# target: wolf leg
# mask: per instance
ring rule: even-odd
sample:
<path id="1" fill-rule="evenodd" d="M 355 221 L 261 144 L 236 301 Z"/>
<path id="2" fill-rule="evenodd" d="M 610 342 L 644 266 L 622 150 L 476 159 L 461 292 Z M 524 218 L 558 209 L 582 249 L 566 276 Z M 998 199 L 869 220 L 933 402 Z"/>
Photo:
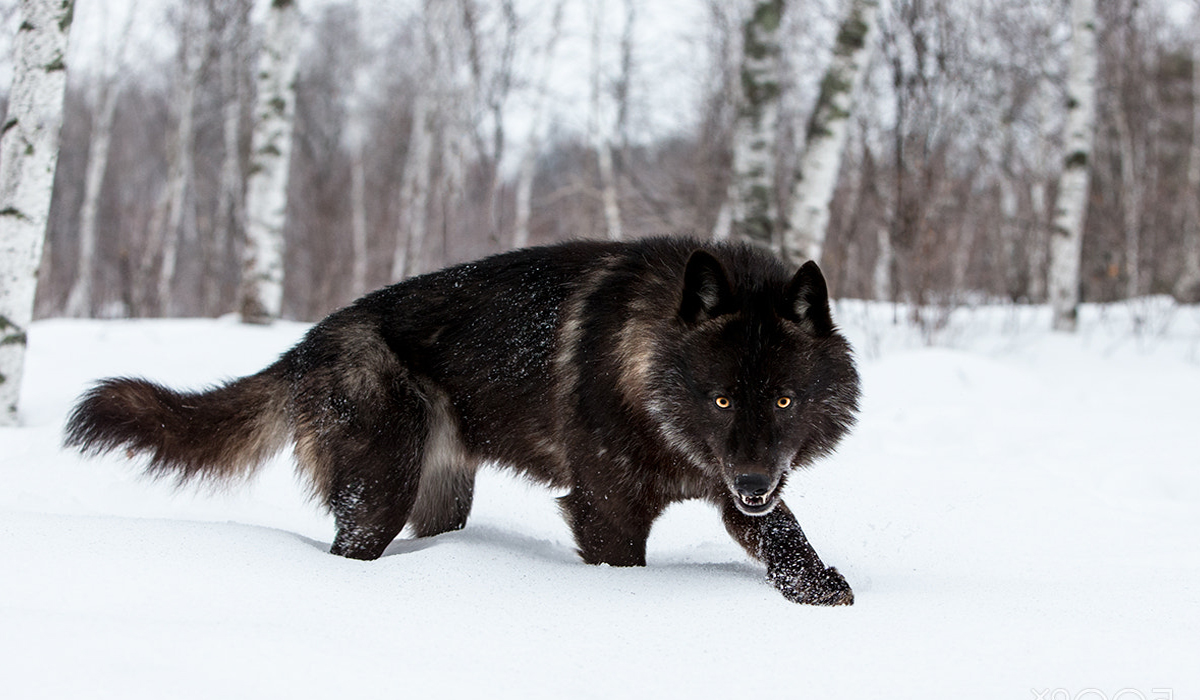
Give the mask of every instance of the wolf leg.
<path id="1" fill-rule="evenodd" d="M 825 566 L 810 544 L 792 513 L 782 502 L 771 512 L 762 516 L 749 516 L 742 513 L 729 498 L 723 505 L 723 519 L 730 534 L 753 556 L 767 564 L 767 578 L 785 597 L 794 602 L 821 605 L 849 605 L 853 603 L 853 592 L 845 580 L 835 568 Z"/>
<path id="2" fill-rule="evenodd" d="M 474 469 L 439 473 L 427 468 L 423 476 L 418 498 L 408 521 L 413 527 L 413 533 L 418 537 L 426 537 L 461 529 L 465 526 L 472 506 L 475 475 Z"/>
<path id="3" fill-rule="evenodd" d="M 397 381 L 388 391 L 377 394 L 369 401 L 335 397 L 329 400 L 316 402 L 323 410 L 306 415 L 298 430 L 297 453 L 301 463 L 313 473 L 318 489 L 335 518 L 337 531 L 330 553 L 351 558 L 369 560 L 378 558 L 403 528 L 417 498 L 430 416 L 428 407 L 415 387 Z"/>
<path id="4" fill-rule="evenodd" d="M 354 473 L 336 483 L 327 503 L 335 517 L 337 532 L 330 553 L 350 558 L 368 560 L 377 559 L 403 528 L 417 495 L 419 466 L 400 456 L 403 452 L 388 450 L 366 457 L 355 465 Z"/>
<path id="5" fill-rule="evenodd" d="M 561 507 L 571 527 L 576 540 L 580 557 L 588 564 L 608 564 L 614 566 L 645 566 L 646 543 L 653 520 L 661 511 L 661 507 L 636 508 L 624 507 L 618 500 L 601 497 L 607 508 L 598 508 L 596 494 L 577 486 L 571 493 L 559 499 Z"/>

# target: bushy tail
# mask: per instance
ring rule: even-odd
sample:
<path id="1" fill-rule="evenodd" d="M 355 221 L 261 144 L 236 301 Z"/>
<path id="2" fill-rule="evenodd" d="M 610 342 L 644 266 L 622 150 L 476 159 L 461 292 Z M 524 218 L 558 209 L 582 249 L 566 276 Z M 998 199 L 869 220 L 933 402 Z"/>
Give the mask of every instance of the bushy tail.
<path id="1" fill-rule="evenodd" d="M 147 456 L 146 472 L 154 476 L 174 475 L 180 483 L 195 480 L 225 481 L 248 475 L 285 445 L 289 437 L 287 406 L 288 387 L 284 378 L 272 367 L 257 375 L 242 378 L 205 392 L 178 392 L 146 380 L 130 378 L 112 378 L 101 381 L 82 397 L 67 421 L 64 444 L 93 455 L 124 448 L 129 456 Z"/>

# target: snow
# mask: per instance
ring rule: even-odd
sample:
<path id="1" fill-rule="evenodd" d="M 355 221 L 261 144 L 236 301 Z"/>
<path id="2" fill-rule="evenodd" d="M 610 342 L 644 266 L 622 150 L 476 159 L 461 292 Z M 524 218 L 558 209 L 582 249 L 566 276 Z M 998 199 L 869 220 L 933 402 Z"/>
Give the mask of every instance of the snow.
<path id="1" fill-rule="evenodd" d="M 61 426 L 73 398 L 97 377 L 135 373 L 188 388 L 257 370 L 298 339 L 307 326 L 244 327 L 231 319 L 154 321 L 41 320 L 32 327 L 23 402 L 25 427 L 0 429 L 0 694 L 9 698 L 493 697 L 498 698 L 728 697 L 750 693 L 788 697 L 975 698 L 1088 697 L 1194 697 L 1200 682 L 1200 546 L 1200 475 L 1196 433 L 1200 409 L 1200 310 L 1147 299 L 1130 305 L 1083 308 L 1078 335 L 1051 334 L 1049 309 L 979 308 L 956 311 L 931 348 L 918 330 L 892 323 L 893 307 L 845 301 L 834 312 L 859 351 L 866 394 L 860 424 L 835 456 L 792 480 L 787 499 L 826 562 L 839 568 L 857 592 L 853 608 L 793 606 L 762 581 L 764 572 L 728 538 L 714 509 L 696 502 L 674 505 L 654 528 L 645 569 L 594 568 L 578 562 L 551 493 L 496 472 L 482 474 L 467 529 L 423 541 L 397 540 L 379 562 L 359 562 L 329 556 L 332 522 L 311 504 L 282 456 L 250 483 L 219 492 L 175 491 L 169 484 L 146 482 L 122 459 L 85 460 L 59 448 Z"/>

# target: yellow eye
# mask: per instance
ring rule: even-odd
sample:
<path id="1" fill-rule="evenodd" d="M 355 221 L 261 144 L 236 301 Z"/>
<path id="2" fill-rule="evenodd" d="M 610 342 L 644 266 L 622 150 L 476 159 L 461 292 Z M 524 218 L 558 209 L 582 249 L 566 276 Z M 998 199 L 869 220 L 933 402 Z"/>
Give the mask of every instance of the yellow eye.
<path id="1" fill-rule="evenodd" d="M 721 409 L 728 409 L 731 407 L 732 403 L 730 399 L 724 396 L 719 396 L 714 399 L 714 401 L 717 407 Z"/>
<path id="2" fill-rule="evenodd" d="M 777 399 L 776 403 L 777 407 L 781 409 L 785 409 L 789 407 L 792 403 L 792 398 L 784 396 Z"/>

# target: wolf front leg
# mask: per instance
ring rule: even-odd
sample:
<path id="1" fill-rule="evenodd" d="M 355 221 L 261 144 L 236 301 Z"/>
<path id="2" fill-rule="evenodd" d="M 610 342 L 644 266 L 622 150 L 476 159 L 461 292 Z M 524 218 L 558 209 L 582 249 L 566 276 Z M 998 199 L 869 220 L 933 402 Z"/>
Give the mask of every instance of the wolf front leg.
<path id="1" fill-rule="evenodd" d="M 854 592 L 835 568 L 825 566 L 810 544 L 792 513 L 782 502 L 768 514 L 761 516 L 744 515 L 728 497 L 723 505 L 723 519 L 730 534 L 753 556 L 766 564 L 768 581 L 792 602 L 820 605 L 852 605 Z"/>

